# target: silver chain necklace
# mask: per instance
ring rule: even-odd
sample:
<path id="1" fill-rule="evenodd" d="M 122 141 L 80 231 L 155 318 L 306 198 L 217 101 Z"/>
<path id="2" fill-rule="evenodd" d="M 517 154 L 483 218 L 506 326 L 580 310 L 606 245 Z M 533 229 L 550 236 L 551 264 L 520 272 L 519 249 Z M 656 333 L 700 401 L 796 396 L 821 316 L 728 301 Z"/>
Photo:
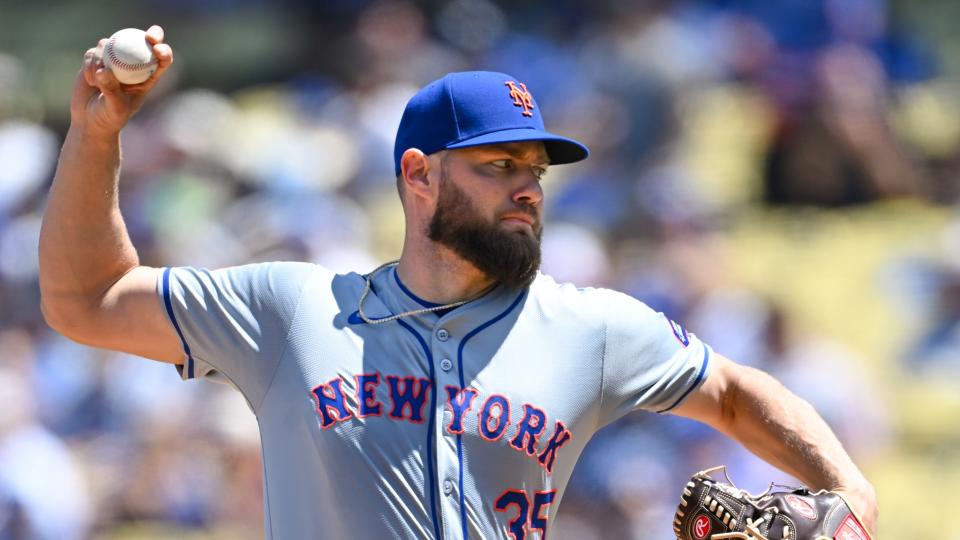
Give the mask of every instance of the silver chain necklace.
<path id="1" fill-rule="evenodd" d="M 424 314 L 447 309 L 451 309 L 465 304 L 485 294 L 489 289 L 483 291 L 479 294 L 471 298 L 447 304 L 413 310 L 381 318 L 373 319 L 369 318 L 364 312 L 363 306 L 366 298 L 372 289 L 372 280 L 375 275 L 382 270 L 390 266 L 394 266 L 398 264 L 400 260 L 395 260 L 384 263 L 365 276 L 365 286 L 360 298 L 358 308 L 358 315 L 365 323 L 372 324 L 384 324 L 405 317 Z"/>

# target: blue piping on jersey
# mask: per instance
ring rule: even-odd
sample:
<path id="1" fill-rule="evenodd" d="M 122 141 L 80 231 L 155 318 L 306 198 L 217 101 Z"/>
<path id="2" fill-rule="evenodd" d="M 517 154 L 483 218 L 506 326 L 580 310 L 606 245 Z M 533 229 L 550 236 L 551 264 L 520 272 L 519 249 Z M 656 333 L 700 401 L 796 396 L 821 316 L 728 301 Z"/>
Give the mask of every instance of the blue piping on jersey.
<path id="1" fill-rule="evenodd" d="M 403 320 L 397 319 L 398 323 L 415 337 L 426 355 L 431 387 L 430 397 L 431 401 L 426 448 L 427 456 L 425 467 L 428 473 L 430 500 L 430 510 L 436 540 L 441 538 L 438 518 L 436 512 L 437 507 L 436 500 L 437 483 L 435 476 L 435 467 L 432 449 L 435 435 L 434 430 L 437 387 L 433 362 L 433 357 L 429 347 L 424 339 L 416 330 Z M 370 285 L 373 293 L 377 292 L 371 281 Z"/>
<path id="2" fill-rule="evenodd" d="M 436 494 L 437 486 L 435 476 L 435 468 L 432 449 L 435 435 L 434 429 L 437 387 L 434 370 L 432 353 L 421 335 L 406 322 L 398 319 L 397 322 L 414 336 L 421 346 L 426 356 L 432 389 L 430 393 L 431 399 L 431 405 L 428 426 L 428 435 L 426 447 L 427 454 L 426 467 L 429 479 L 430 506 L 435 536 L 438 540 L 441 538 L 439 524 L 436 512 Z"/>
<path id="3" fill-rule="evenodd" d="M 408 296 L 422 306 L 426 308 L 431 308 L 441 306 L 442 304 L 433 303 L 422 299 L 415 294 L 406 287 L 402 282 L 399 277 L 395 266 L 392 272 L 396 282 L 401 290 Z"/>
<path id="4" fill-rule="evenodd" d="M 666 408 L 657 412 L 658 414 L 667 412 L 669 411 L 681 403 L 693 390 L 699 386 L 705 374 L 709 358 L 709 349 L 704 343 L 704 358 L 699 372 L 695 381 L 673 404 Z"/>
<path id="5" fill-rule="evenodd" d="M 515 309 L 526 294 L 524 290 L 513 302 L 507 309 L 492 319 L 484 323 L 467 334 L 462 340 L 458 348 L 458 366 L 460 389 L 463 390 L 465 386 L 463 366 L 463 351 L 466 344 L 471 338 L 502 319 Z M 468 538 L 467 527 L 467 520 L 464 495 L 463 455 L 462 448 L 462 437 L 459 433 L 457 436 L 457 447 L 459 478 L 459 499 L 462 529 L 462 538 L 465 540 Z"/>
<path id="6" fill-rule="evenodd" d="M 188 379 L 193 379 L 195 370 L 194 365 L 194 361 L 188 344 L 181 330 L 174 313 L 170 296 L 169 283 L 169 278 L 171 269 L 169 267 L 164 270 L 162 282 L 162 292 L 167 313 L 180 339 L 184 351 L 187 356 L 187 371 Z"/>

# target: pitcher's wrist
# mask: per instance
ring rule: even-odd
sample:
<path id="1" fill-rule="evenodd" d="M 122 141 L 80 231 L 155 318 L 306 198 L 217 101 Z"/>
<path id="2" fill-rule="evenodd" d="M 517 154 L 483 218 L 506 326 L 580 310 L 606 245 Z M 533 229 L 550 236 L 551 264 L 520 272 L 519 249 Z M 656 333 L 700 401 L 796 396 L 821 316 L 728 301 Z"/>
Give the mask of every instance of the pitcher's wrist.
<path id="1" fill-rule="evenodd" d="M 99 126 L 92 122 L 74 120 L 71 123 L 67 136 L 67 140 L 72 140 L 87 146 L 99 146 L 107 148 L 117 144 L 119 140 L 120 128 L 114 129 L 109 127 Z"/>

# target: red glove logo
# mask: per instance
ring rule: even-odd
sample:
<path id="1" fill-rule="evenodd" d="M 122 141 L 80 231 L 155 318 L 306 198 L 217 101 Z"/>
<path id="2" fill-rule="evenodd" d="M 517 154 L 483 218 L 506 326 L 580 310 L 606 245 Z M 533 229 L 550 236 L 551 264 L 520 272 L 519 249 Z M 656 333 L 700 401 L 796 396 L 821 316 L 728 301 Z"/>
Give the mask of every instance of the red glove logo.
<path id="1" fill-rule="evenodd" d="M 840 540 L 869 540 L 869 536 L 856 519 L 852 515 L 848 515 L 843 521 L 834 536 L 835 539 Z"/>
<path id="2" fill-rule="evenodd" d="M 705 515 L 699 515 L 694 524 L 693 530 L 694 534 L 697 539 L 703 539 L 707 537 L 711 531 L 711 527 L 709 518 Z"/>
<path id="3" fill-rule="evenodd" d="M 817 520 L 817 513 L 814 507 L 806 500 L 796 495 L 787 495 L 785 498 L 786 502 L 798 512 L 802 517 L 812 520 Z"/>

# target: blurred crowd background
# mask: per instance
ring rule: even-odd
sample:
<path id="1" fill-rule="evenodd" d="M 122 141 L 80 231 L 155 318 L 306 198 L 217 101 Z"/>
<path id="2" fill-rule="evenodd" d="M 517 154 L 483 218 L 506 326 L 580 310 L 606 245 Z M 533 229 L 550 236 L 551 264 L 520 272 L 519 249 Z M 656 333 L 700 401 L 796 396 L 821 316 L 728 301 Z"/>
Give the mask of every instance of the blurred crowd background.
<path id="1" fill-rule="evenodd" d="M 38 307 L 37 238 L 48 187 L 69 121 L 69 94 L 84 51 L 119 28 L 162 24 L 175 51 L 176 63 L 123 135 L 122 210 L 144 264 L 214 267 L 275 259 L 308 260 L 339 270 L 367 271 L 398 255 L 403 225 L 393 179 L 391 148 L 404 103 L 419 87 L 451 70 L 488 69 L 512 73 L 532 90 L 551 130 L 581 139 L 593 150 L 589 161 L 550 170 L 544 184 L 548 204 L 544 270 L 561 280 L 624 290 L 674 318 L 730 358 L 767 370 L 818 408 L 880 491 L 882 538 L 960 538 L 942 512 L 960 502 L 947 486 L 960 484 L 960 69 L 960 3 L 949 0 L 733 0 L 373 1 L 157 0 L 65 2 L 0 0 L 0 539 L 262 538 L 261 475 L 257 425 L 238 392 L 209 382 L 181 382 L 171 367 L 71 343 L 45 326 Z M 600 432 L 581 459 L 551 535 L 559 539 L 667 539 L 680 488 L 691 472 L 725 462 L 737 484 L 755 492 L 789 479 L 702 425 L 640 412 Z"/>

